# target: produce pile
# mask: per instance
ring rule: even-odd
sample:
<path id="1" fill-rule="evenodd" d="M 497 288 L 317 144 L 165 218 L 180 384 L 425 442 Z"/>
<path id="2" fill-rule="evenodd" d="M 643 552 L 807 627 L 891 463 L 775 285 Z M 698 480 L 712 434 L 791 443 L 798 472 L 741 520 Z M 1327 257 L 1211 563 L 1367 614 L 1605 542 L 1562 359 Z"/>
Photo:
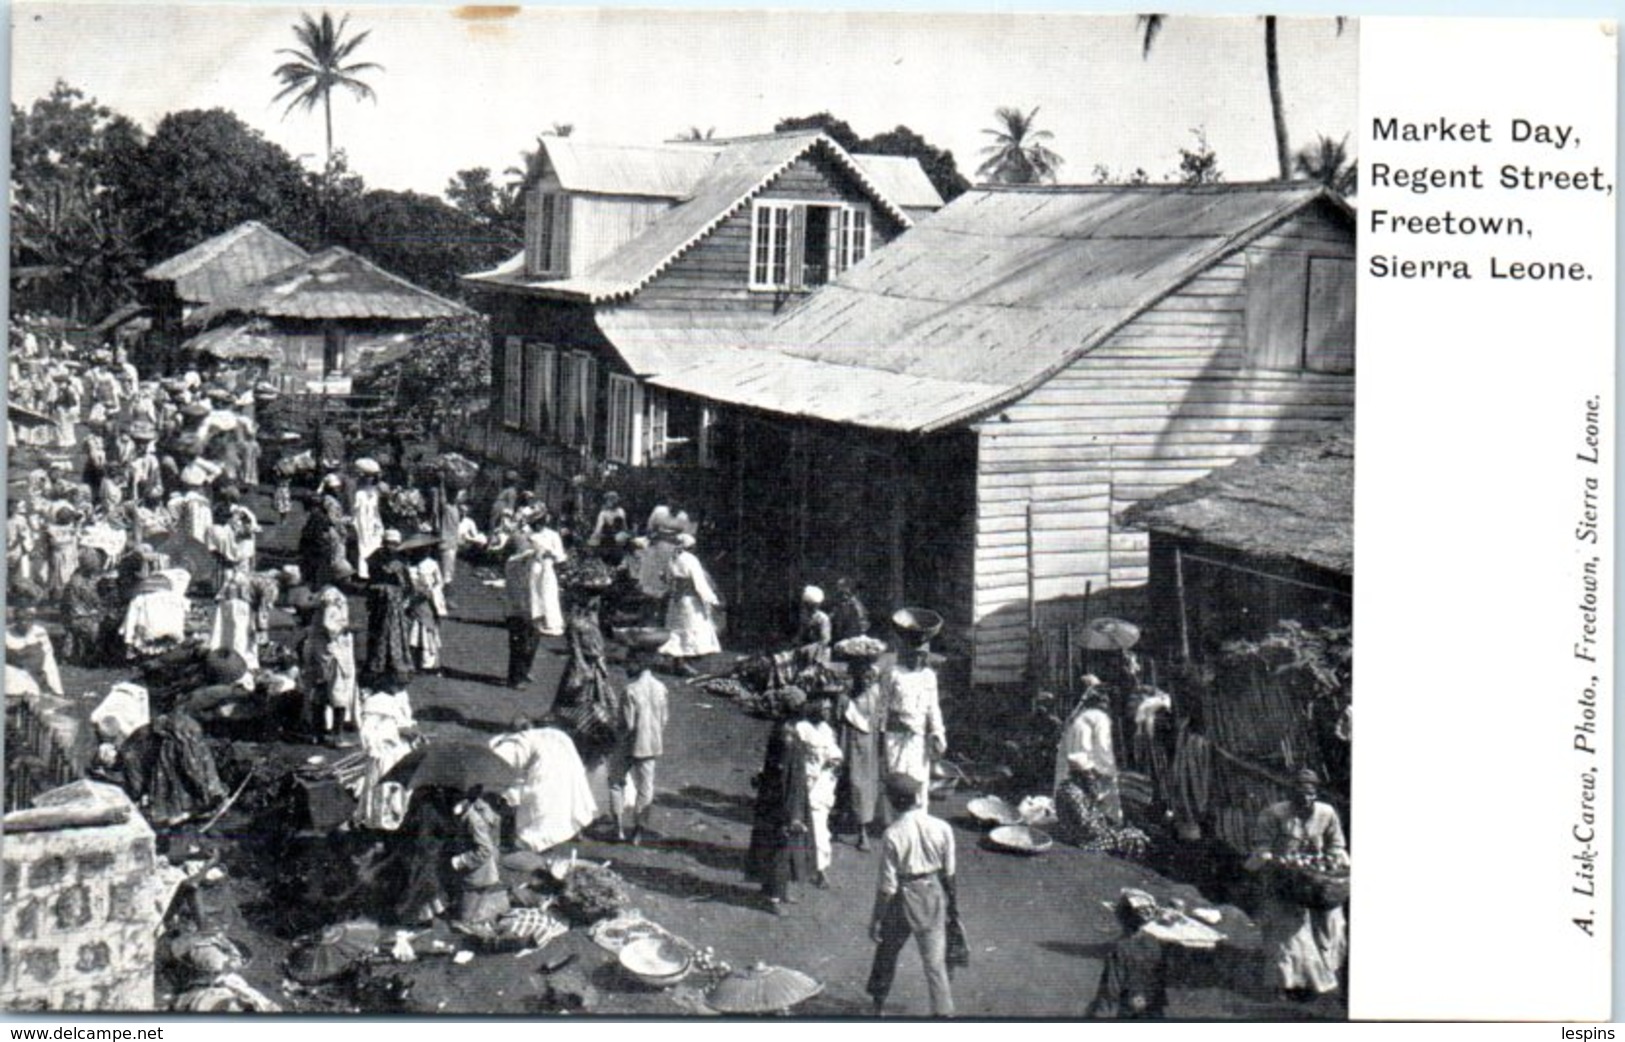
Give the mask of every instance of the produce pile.
<path id="1" fill-rule="evenodd" d="M 588 590 L 603 590 L 613 586 L 615 579 L 613 571 L 602 559 L 586 554 L 576 554 L 558 566 L 557 573 L 560 584 L 566 588 Z"/>
<path id="2" fill-rule="evenodd" d="M 616 915 L 629 905 L 630 899 L 622 876 L 607 867 L 581 861 L 564 878 L 562 890 L 555 908 L 572 923 L 578 926 L 585 926 Z"/>
<path id="3" fill-rule="evenodd" d="M 751 715 L 771 720 L 783 719 L 793 715 L 792 705 L 804 703 L 806 699 L 806 692 L 796 685 L 786 685 L 761 691 L 756 690 L 734 677 L 722 677 L 703 681 L 698 685 L 701 690 L 714 697 L 730 699 Z"/>
<path id="4" fill-rule="evenodd" d="M 1269 877 L 1271 887 L 1281 897 L 1310 908 L 1326 910 L 1342 906 L 1349 898 L 1349 868 L 1345 860 L 1315 853 L 1290 853 L 1271 858 Z"/>

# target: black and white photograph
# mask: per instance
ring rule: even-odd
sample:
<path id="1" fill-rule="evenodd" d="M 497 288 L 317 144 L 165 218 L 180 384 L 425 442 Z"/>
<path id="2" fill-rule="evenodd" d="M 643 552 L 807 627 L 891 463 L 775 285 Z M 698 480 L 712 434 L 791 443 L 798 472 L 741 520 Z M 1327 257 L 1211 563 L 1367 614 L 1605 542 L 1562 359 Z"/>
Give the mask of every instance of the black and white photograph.
<path id="1" fill-rule="evenodd" d="M 0 1003 L 7 1011 L 432 1015 L 1342 1021 L 1360 948 L 1351 895 L 1358 19 L 1332 17 L 17 3 L 12 14 L 3 890 L 0 894 Z"/>

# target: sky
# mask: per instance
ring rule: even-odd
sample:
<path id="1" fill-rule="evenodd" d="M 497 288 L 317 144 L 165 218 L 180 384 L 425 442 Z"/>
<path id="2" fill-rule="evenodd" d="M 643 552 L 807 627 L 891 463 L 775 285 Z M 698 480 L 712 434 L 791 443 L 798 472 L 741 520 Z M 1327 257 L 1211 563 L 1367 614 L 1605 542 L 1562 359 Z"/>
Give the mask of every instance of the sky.
<path id="1" fill-rule="evenodd" d="M 1094 165 L 1166 177 L 1201 127 L 1227 181 L 1265 179 L 1276 175 L 1261 18 L 1171 17 L 1147 57 L 1133 15 L 839 12 L 535 7 L 469 9 L 358 4 L 325 7 L 371 33 L 353 57 L 384 66 L 366 76 L 377 102 L 334 94 L 334 139 L 370 186 L 440 194 L 456 170 L 485 165 L 499 175 L 553 123 L 573 123 L 578 138 L 652 144 L 697 126 L 721 136 L 766 132 L 781 118 L 829 110 L 866 136 L 904 124 L 953 154 L 972 180 L 998 106 L 1039 109 L 1035 123 L 1055 135 L 1047 144 L 1064 158 L 1060 181 L 1091 182 Z M 301 7 L 54 2 L 12 6 L 12 101 L 25 106 L 60 78 L 151 129 L 165 113 L 188 108 L 227 108 L 315 170 L 324 148 L 321 112 L 284 114 L 273 73 Z M 1294 149 L 1322 135 L 1355 138 L 1359 24 L 1309 17 L 1281 19 L 1282 90 Z"/>

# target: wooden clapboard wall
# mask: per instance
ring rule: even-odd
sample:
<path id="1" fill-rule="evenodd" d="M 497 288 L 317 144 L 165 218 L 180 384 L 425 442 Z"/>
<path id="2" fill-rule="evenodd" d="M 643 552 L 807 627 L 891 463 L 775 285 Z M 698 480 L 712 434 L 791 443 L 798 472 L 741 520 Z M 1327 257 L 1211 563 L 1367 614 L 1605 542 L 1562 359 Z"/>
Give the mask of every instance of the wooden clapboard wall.
<path id="1" fill-rule="evenodd" d="M 1312 433 L 1349 416 L 1354 406 L 1352 301 L 1322 276 L 1352 274 L 1354 242 L 1350 226 L 1322 207 L 1302 212 L 1244 248 L 1214 263 L 1030 394 L 978 423 L 978 515 L 976 536 L 973 679 L 980 684 L 1021 681 L 1028 661 L 1026 505 L 1035 510 L 1032 552 L 1037 600 L 1080 595 L 1091 581 L 1096 589 L 1144 584 L 1148 575 L 1146 534 L 1116 529 L 1112 519 L 1131 504 L 1188 483 L 1281 439 Z M 1320 339 L 1312 371 L 1278 345 L 1295 328 Z M 1264 340 L 1270 340 L 1268 357 L 1259 365 Z"/>
<path id="2" fill-rule="evenodd" d="M 775 312 L 805 297 L 810 290 L 779 293 L 749 289 L 753 205 L 748 201 L 729 215 L 645 286 L 627 306 L 635 308 L 682 308 L 707 311 L 752 310 Z M 754 198 L 784 202 L 831 203 L 862 203 L 869 199 L 861 184 L 819 149 L 802 156 L 765 186 Z M 870 214 L 870 253 L 881 248 L 904 230 L 881 207 L 874 205 Z"/>

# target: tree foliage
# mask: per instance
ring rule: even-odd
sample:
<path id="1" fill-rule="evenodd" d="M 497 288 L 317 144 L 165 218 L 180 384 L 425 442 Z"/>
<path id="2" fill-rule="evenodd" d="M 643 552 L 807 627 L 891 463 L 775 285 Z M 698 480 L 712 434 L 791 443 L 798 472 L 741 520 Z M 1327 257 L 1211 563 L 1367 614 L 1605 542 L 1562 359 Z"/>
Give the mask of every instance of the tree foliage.
<path id="1" fill-rule="evenodd" d="M 1021 185 L 1053 182 L 1064 159 L 1043 143 L 1054 138 L 1050 131 L 1036 129 L 1037 106 L 1025 113 L 1015 107 L 1001 106 L 995 111 L 998 126 L 982 131 L 994 138 L 993 143 L 981 150 L 988 157 L 977 170 L 977 175 L 997 184 Z"/>
<path id="2" fill-rule="evenodd" d="M 144 145 L 140 127 L 59 80 L 46 97 L 37 100 L 26 110 L 14 105 L 11 110 L 12 151 L 10 261 L 13 269 L 38 266 L 53 271 L 48 290 L 26 294 L 13 303 L 19 307 L 47 306 L 84 316 L 99 314 L 129 298 L 142 261 L 131 245 L 127 219 L 116 199 L 116 189 Z"/>
<path id="3" fill-rule="evenodd" d="M 305 13 L 301 13 L 301 23 L 291 27 L 299 47 L 279 49 L 277 53 L 291 58 L 272 73 L 284 86 L 272 100 L 290 99 L 284 115 L 300 107 L 309 113 L 320 103 L 324 112 L 327 162 L 331 166 L 333 154 L 331 96 L 334 88 L 343 88 L 360 99 L 377 100 L 373 88 L 360 78 L 363 73 L 383 70 L 373 62 L 351 62 L 350 58 L 371 33 L 368 29 L 346 39 L 344 34 L 350 20 L 347 14 L 336 24 L 329 13 L 323 12 L 319 21 Z"/>
<path id="4" fill-rule="evenodd" d="M 400 401 L 408 408 L 432 415 L 440 410 L 469 411 L 481 407 L 490 394 L 491 339 L 487 320 L 482 316 L 433 320 L 415 337 L 413 349 L 369 372 L 365 381 L 367 386 L 398 388 Z"/>
<path id="5" fill-rule="evenodd" d="M 409 191 L 368 190 L 336 200 L 332 213 L 332 241 L 353 250 L 387 270 L 425 288 L 449 296 L 461 296 L 460 275 L 492 266 L 511 253 L 515 246 L 495 230 L 437 197 Z"/>
<path id="6" fill-rule="evenodd" d="M 907 126 L 900 124 L 891 130 L 866 138 L 860 137 L 848 123 L 826 111 L 807 116 L 781 119 L 774 127 L 775 132 L 809 129 L 822 130 L 849 153 L 911 157 L 917 159 L 926 175 L 945 202 L 951 201 L 970 187 L 970 183 L 960 172 L 952 152 L 935 147 Z"/>
<path id="7" fill-rule="evenodd" d="M 1223 181 L 1223 174 L 1219 168 L 1216 155 L 1208 141 L 1202 128 L 1192 128 L 1191 132 L 1197 140 L 1193 147 L 1179 149 L 1180 156 L 1178 178 L 1180 183 L 1194 185 L 1216 184 Z"/>
<path id="8" fill-rule="evenodd" d="M 308 248 L 318 246 L 320 235 L 314 219 L 318 185 L 288 153 L 224 109 L 179 111 L 164 117 L 119 188 L 135 234 L 135 248 L 153 264 L 248 220 L 257 220 Z"/>
<path id="9" fill-rule="evenodd" d="M 513 250 L 523 246 L 525 216 L 520 185 L 512 181 L 501 185 L 496 182 L 489 168 L 479 167 L 457 171 L 443 193 L 454 208 L 477 223 L 489 233 L 493 241 L 500 241 Z"/>
<path id="10" fill-rule="evenodd" d="M 1358 183 L 1357 162 L 1347 149 L 1347 135 L 1338 141 L 1321 134 L 1315 144 L 1299 150 L 1295 157 L 1295 169 L 1300 176 L 1320 183 L 1343 196 L 1350 197 L 1356 193 Z"/>

